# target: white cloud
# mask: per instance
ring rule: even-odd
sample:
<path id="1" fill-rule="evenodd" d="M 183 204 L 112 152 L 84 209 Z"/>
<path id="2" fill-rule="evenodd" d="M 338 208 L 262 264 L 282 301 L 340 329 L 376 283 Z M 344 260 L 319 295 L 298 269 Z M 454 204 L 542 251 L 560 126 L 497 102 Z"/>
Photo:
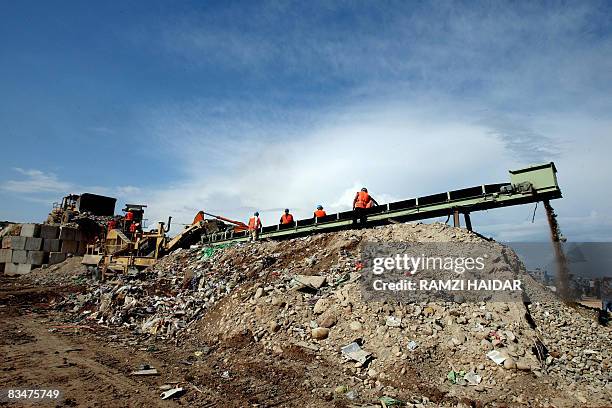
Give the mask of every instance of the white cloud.
<path id="1" fill-rule="evenodd" d="M 59 180 L 56 174 L 50 173 L 35 169 L 30 169 L 14 168 L 14 170 L 24 176 L 21 180 L 9 180 L 0 184 L 0 189 L 8 192 L 21 194 L 44 193 L 50 193 L 65 192 L 71 190 L 74 186 L 69 182 Z"/>
<path id="2" fill-rule="evenodd" d="M 149 204 L 148 216 L 151 221 L 164 220 L 172 214 L 178 222 L 190 222 L 196 211 L 201 209 L 244 221 L 253 210 L 259 210 L 266 224 L 276 223 L 282 209 L 288 206 L 297 217 L 309 217 L 316 205 L 321 204 L 330 212 L 349 210 L 355 191 L 365 185 L 381 203 L 481 184 L 509 181 L 508 170 L 555 159 L 559 170 L 559 179 L 565 198 L 554 202 L 562 228 L 571 239 L 612 239 L 612 233 L 598 227 L 592 213 L 607 214 L 612 193 L 600 186 L 611 185 L 608 156 L 610 122 L 579 116 L 543 116 L 536 119 L 515 114 L 508 116 L 483 112 L 477 117 L 469 107 L 449 112 L 445 107 L 435 111 L 396 102 L 386 105 L 377 103 L 345 107 L 323 114 L 306 125 L 279 126 L 276 122 L 234 120 L 238 129 L 251 129 L 252 134 L 266 137 L 247 137 L 243 143 L 226 142 L 219 138 L 209 139 L 211 130 L 219 125 L 208 116 L 188 113 L 182 116 L 173 110 L 170 118 L 156 116 L 160 123 L 171 124 L 155 128 L 172 141 L 173 154 L 184 159 L 178 162 L 187 178 L 154 191 L 140 191 L 139 200 Z M 474 214 L 474 226 L 483 233 L 505 240 L 547 239 L 548 229 L 541 206 L 535 224 L 531 224 L 531 205 Z M 231 128 L 233 122 L 223 119 L 223 127 Z M 498 123 L 503 123 L 504 135 L 500 134 Z M 576 134 L 586 135 L 577 141 Z M 602 218 L 602 226 L 610 222 Z M 520 126 L 507 125 L 517 122 Z"/>

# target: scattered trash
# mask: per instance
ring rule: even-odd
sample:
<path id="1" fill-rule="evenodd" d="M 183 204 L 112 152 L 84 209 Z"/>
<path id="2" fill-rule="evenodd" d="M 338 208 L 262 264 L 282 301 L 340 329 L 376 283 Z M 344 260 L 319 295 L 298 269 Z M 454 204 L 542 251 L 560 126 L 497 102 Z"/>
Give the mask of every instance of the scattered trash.
<path id="1" fill-rule="evenodd" d="M 467 382 L 464 378 L 466 374 L 465 371 L 461 371 L 457 372 L 458 371 L 451 370 L 447 375 L 447 379 L 451 381 L 454 384 L 461 385 L 465 385 L 468 383 Z"/>
<path id="2" fill-rule="evenodd" d="M 365 351 L 355 342 L 341 348 L 342 354 L 346 356 L 349 360 L 353 360 L 358 362 L 362 364 L 366 363 L 371 354 Z"/>
<path id="3" fill-rule="evenodd" d="M 344 385 L 338 385 L 334 390 L 335 393 L 339 394 L 343 394 L 347 392 L 348 391 L 348 387 Z"/>
<path id="4" fill-rule="evenodd" d="M 154 368 L 147 364 L 144 364 L 139 367 L 139 370 L 135 371 L 132 372 L 131 375 L 142 376 L 144 376 L 159 375 L 158 371 Z"/>
<path id="5" fill-rule="evenodd" d="M 398 318 L 394 316 L 387 316 L 386 319 L 386 326 L 391 327 L 400 327 L 401 325 L 401 318 Z"/>
<path id="6" fill-rule="evenodd" d="M 418 346 L 417 342 L 416 342 L 412 340 L 410 341 L 409 341 L 407 346 L 410 351 L 414 351 Z"/>
<path id="7" fill-rule="evenodd" d="M 379 399 L 383 407 L 398 406 L 402 406 L 406 405 L 406 403 L 400 400 L 395 399 L 387 396 L 384 396 Z"/>
<path id="8" fill-rule="evenodd" d="M 481 383 L 482 377 L 474 372 L 472 371 L 471 371 L 466 374 L 465 374 L 464 378 L 468 383 L 470 385 L 477 385 Z"/>
<path id="9" fill-rule="evenodd" d="M 500 352 L 496 350 L 492 350 L 486 354 L 486 356 L 499 365 L 503 363 L 507 358 L 505 355 Z"/>
<path id="10" fill-rule="evenodd" d="M 221 374 L 221 378 L 228 379 L 230 378 L 230 374 L 229 371 L 225 370 L 227 371 L 225 371 Z"/>
<path id="11" fill-rule="evenodd" d="M 357 392 L 355 390 L 351 390 L 347 392 L 346 391 L 345 395 L 347 399 L 351 400 L 355 400 L 358 396 Z"/>
<path id="12" fill-rule="evenodd" d="M 174 388 L 164 392 L 160 395 L 161 399 L 164 400 L 173 398 L 177 398 L 184 394 L 185 392 L 184 388 L 180 387 L 176 388 Z"/>

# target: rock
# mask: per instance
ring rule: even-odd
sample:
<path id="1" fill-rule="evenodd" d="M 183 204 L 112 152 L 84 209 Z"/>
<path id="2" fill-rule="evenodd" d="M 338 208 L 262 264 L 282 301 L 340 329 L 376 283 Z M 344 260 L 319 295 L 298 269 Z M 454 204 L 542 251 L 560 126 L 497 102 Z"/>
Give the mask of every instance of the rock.
<path id="1" fill-rule="evenodd" d="M 271 321 L 268 326 L 270 332 L 272 333 L 277 332 L 280 328 L 281 326 L 275 321 Z"/>
<path id="2" fill-rule="evenodd" d="M 285 302 L 280 298 L 276 296 L 273 296 L 271 300 L 271 304 L 274 306 L 281 306 L 281 307 L 285 305 Z"/>
<path id="3" fill-rule="evenodd" d="M 298 275 L 295 277 L 298 282 L 303 285 L 313 287 L 311 288 L 317 289 L 321 288 L 325 283 L 326 281 L 326 277 L 324 276 L 314 276 Z"/>
<path id="4" fill-rule="evenodd" d="M 361 331 L 362 329 L 362 325 L 361 323 L 356 321 L 352 321 L 349 326 L 352 331 Z"/>
<path id="5" fill-rule="evenodd" d="M 326 328 L 321 327 L 313 329 L 312 328 L 311 334 L 314 339 L 321 340 L 326 339 L 328 336 L 330 331 L 329 328 Z"/>
<path id="6" fill-rule="evenodd" d="M 319 318 L 318 323 L 319 326 L 325 328 L 330 328 L 336 324 L 337 323 L 337 319 L 335 315 L 330 313 L 330 314 L 323 315 Z"/>
<path id="7" fill-rule="evenodd" d="M 461 332 L 454 335 L 451 339 L 452 343 L 456 345 L 460 345 L 464 343 L 466 340 L 466 336 L 465 334 Z"/>
<path id="8" fill-rule="evenodd" d="M 492 350 L 493 348 L 493 347 L 492 343 L 485 339 L 482 339 L 480 345 L 481 343 L 481 348 L 486 351 Z"/>
<path id="9" fill-rule="evenodd" d="M 263 289 L 262 287 L 258 287 L 255 293 L 254 298 L 255 299 L 259 299 L 263 294 Z"/>
<path id="10" fill-rule="evenodd" d="M 377 371 L 373 369 L 369 369 L 367 375 L 371 378 L 376 378 L 378 375 Z"/>
<path id="11" fill-rule="evenodd" d="M 525 371 L 529 371 L 531 370 L 531 366 L 528 361 L 527 361 L 524 359 L 519 359 L 516 363 L 516 368 L 519 370 Z"/>
<path id="12" fill-rule="evenodd" d="M 330 306 L 331 302 L 329 298 L 321 298 L 315 303 L 313 311 L 316 314 L 321 314 L 325 312 Z"/>
<path id="13" fill-rule="evenodd" d="M 509 357 L 504 360 L 503 365 L 505 369 L 512 370 L 517 368 L 517 366 L 515 360 L 511 357 Z"/>

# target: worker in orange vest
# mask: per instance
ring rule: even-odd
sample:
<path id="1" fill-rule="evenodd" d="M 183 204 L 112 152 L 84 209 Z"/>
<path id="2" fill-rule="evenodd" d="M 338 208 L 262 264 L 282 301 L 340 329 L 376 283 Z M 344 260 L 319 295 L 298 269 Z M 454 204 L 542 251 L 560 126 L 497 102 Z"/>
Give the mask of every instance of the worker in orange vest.
<path id="1" fill-rule="evenodd" d="M 291 213 L 290 215 L 289 209 L 285 209 L 284 212 L 285 213 L 281 216 L 280 223 L 283 224 L 291 224 L 295 221 Z"/>
<path id="2" fill-rule="evenodd" d="M 366 209 L 370 208 L 374 205 L 379 205 L 375 199 L 369 195 L 367 188 L 363 187 L 361 191 L 357 192 L 353 201 L 353 225 L 357 226 L 357 221 L 359 218 L 360 227 L 364 227 L 366 223 L 367 219 Z"/>
<path id="3" fill-rule="evenodd" d="M 129 231 L 132 237 L 134 237 L 137 230 L 137 224 L 134 222 L 132 222 L 129 227 Z"/>
<path id="4" fill-rule="evenodd" d="M 323 217 L 327 215 L 322 206 L 323 205 L 317 205 L 317 208 L 315 212 L 314 213 L 314 217 L 317 218 Z"/>
<path id="5" fill-rule="evenodd" d="M 122 228 L 124 232 L 128 232 L 134 218 L 134 213 L 130 210 L 128 210 L 125 215 L 123 220 L 123 224 Z"/>
<path id="6" fill-rule="evenodd" d="M 261 229 L 262 225 L 261 221 L 259 217 L 259 213 L 257 212 L 256 211 L 252 217 L 250 217 L 248 224 L 248 228 L 251 234 L 251 241 L 255 241 L 258 240 L 259 234 L 259 230 Z"/>

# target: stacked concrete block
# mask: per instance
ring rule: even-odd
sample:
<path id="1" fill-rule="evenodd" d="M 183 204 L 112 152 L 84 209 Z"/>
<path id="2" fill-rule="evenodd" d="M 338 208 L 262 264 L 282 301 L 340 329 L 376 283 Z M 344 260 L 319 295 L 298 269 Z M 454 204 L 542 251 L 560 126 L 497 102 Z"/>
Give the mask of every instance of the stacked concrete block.
<path id="1" fill-rule="evenodd" d="M 49 253 L 52 252 L 59 252 L 61 248 L 61 241 L 58 239 L 44 239 L 43 241 L 43 245 L 42 250 Z"/>
<path id="2" fill-rule="evenodd" d="M 4 236 L 0 242 L 0 272 L 10 275 L 28 273 L 34 268 L 47 264 L 55 264 L 64 261 L 68 254 L 77 255 L 85 255 L 87 243 L 81 231 L 75 228 L 38 224 L 22 224 L 20 236 Z"/>
<path id="3" fill-rule="evenodd" d="M 40 232 L 40 237 L 45 240 L 48 240 L 59 239 L 60 227 L 56 226 L 48 225 L 41 225 Z"/>
<path id="4" fill-rule="evenodd" d="M 27 262 L 25 263 L 32 265 L 40 266 L 46 263 L 47 254 L 43 251 L 28 251 L 27 254 Z"/>
<path id="5" fill-rule="evenodd" d="M 26 237 L 16 236 L 7 236 L 9 237 L 4 237 L 2 241 L 2 247 L 5 248 L 21 250 L 25 249 L 26 242 L 27 238 Z"/>
<path id="6" fill-rule="evenodd" d="M 40 233 L 40 224 L 22 224 L 22 226 L 20 236 L 25 237 L 39 237 Z"/>
<path id="7" fill-rule="evenodd" d="M 63 262 L 66 258 L 66 254 L 62 252 L 51 252 L 50 251 L 49 256 L 48 264 L 51 265 Z"/>
<path id="8" fill-rule="evenodd" d="M 12 263 L 8 263 L 4 264 L 4 274 L 7 275 L 14 275 L 18 274 L 18 264 Z"/>
<path id="9" fill-rule="evenodd" d="M 12 263 L 23 263 L 23 264 L 27 263 L 27 251 L 25 250 L 12 250 Z"/>
<path id="10" fill-rule="evenodd" d="M 5 263 L 11 263 L 12 261 L 12 250 L 10 249 L 6 249 L 2 248 L 4 249 L 0 249 L 0 263 L 4 264 Z"/>
<path id="11" fill-rule="evenodd" d="M 43 238 L 33 237 L 27 237 L 26 239 L 25 246 L 25 250 L 32 251 L 40 251 L 42 247 Z"/>

